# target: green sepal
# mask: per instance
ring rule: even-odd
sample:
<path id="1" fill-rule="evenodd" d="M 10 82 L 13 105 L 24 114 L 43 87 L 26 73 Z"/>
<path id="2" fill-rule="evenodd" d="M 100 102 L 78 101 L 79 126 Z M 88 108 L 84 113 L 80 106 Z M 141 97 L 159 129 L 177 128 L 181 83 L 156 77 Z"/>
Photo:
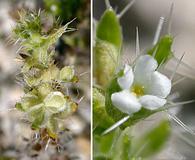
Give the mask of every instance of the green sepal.
<path id="1" fill-rule="evenodd" d="M 165 35 L 165 36 L 161 38 L 157 44 L 150 50 L 148 52 L 149 55 L 153 55 L 155 52 L 155 57 L 154 57 L 157 61 L 159 65 L 167 62 L 173 55 L 172 50 L 171 52 L 171 48 L 173 41 L 173 37 L 169 35 Z"/>
<path id="2" fill-rule="evenodd" d="M 25 82 L 30 86 L 32 87 L 40 85 L 43 83 L 49 83 L 51 84 L 55 79 L 58 80 L 59 73 L 59 69 L 54 65 L 52 64 L 47 67 L 49 68 L 41 69 L 37 69 L 36 67 L 36 72 L 35 70 L 34 74 L 30 74 L 30 72 L 26 73 L 26 76 L 24 78 Z"/>
<path id="3" fill-rule="evenodd" d="M 44 120 L 45 114 L 44 116 L 44 112 L 42 108 L 41 108 L 37 110 L 30 114 L 33 114 L 31 116 L 35 117 L 34 118 L 34 119 L 31 125 L 31 128 L 35 130 L 40 128 L 40 127 L 42 124 Z"/>
<path id="4" fill-rule="evenodd" d="M 118 65 L 119 52 L 118 52 L 116 47 L 112 44 L 109 42 L 98 39 L 97 38 L 96 43 L 94 49 L 94 53 L 95 53 L 93 58 L 94 64 L 94 75 L 96 78 L 97 84 L 98 84 L 105 87 L 111 79 L 113 76 L 115 72 L 116 68 Z"/>
<path id="5" fill-rule="evenodd" d="M 48 132 L 50 136 L 51 137 L 55 139 L 56 138 L 58 133 L 56 133 L 60 130 L 58 130 L 59 128 L 58 127 L 58 123 L 57 119 L 53 116 L 51 116 L 48 120 L 46 127 Z"/>
<path id="6" fill-rule="evenodd" d="M 66 82 L 70 82 L 73 78 L 75 74 L 74 67 L 72 66 L 67 66 L 63 67 L 60 71 L 59 75 L 59 79 Z"/>
<path id="7" fill-rule="evenodd" d="M 34 90 L 24 95 L 24 98 L 23 96 L 21 102 L 17 103 L 16 104 L 16 108 L 23 111 L 27 111 L 29 109 L 33 106 L 37 105 L 42 102 L 41 97 L 40 99 L 39 95 L 36 94 L 36 90 Z"/>
<path id="8" fill-rule="evenodd" d="M 22 104 L 17 102 L 15 105 L 16 109 L 19 109 L 17 110 L 25 112 L 26 110 L 22 105 Z"/>
<path id="9" fill-rule="evenodd" d="M 60 112 L 61 110 L 66 108 L 67 106 L 67 101 L 64 96 L 61 92 L 55 91 L 57 92 L 52 92 L 47 95 L 44 100 L 44 102 L 43 100 L 46 110 L 47 110 L 53 114 L 56 113 Z"/>
<path id="10" fill-rule="evenodd" d="M 93 133 L 95 134 L 99 134 L 103 133 L 103 131 L 113 124 L 113 121 L 111 117 L 110 118 L 106 111 L 105 106 L 105 98 L 103 94 L 100 90 L 101 89 L 93 88 L 93 127 L 94 125 Z"/>
<path id="11" fill-rule="evenodd" d="M 113 145 L 116 141 L 121 132 L 120 129 L 119 129 L 115 130 L 115 131 L 105 135 L 104 136 L 100 135 L 94 135 L 94 139 L 93 148 L 94 154 L 93 156 L 95 160 L 102 160 L 106 159 L 105 160 L 109 159 L 110 160 L 112 159 L 113 151 Z"/>
<path id="12" fill-rule="evenodd" d="M 28 109 L 27 112 L 28 116 L 30 121 L 33 122 L 40 114 L 38 113 L 42 113 L 46 110 L 43 109 L 44 105 L 43 103 L 33 106 L 30 106 L 32 107 Z"/>
<path id="13" fill-rule="evenodd" d="M 75 112 L 76 112 L 77 108 L 78 108 L 78 104 L 70 100 L 68 100 L 68 102 L 66 104 L 66 108 L 63 109 L 65 110 L 59 111 L 59 112 L 54 114 L 54 116 L 58 118 L 59 119 L 64 119 L 71 115 Z"/>
<path id="14" fill-rule="evenodd" d="M 40 98 L 41 96 L 43 100 L 47 95 L 53 91 L 52 85 L 48 83 L 41 83 L 41 84 L 37 86 L 37 89 L 40 95 Z"/>

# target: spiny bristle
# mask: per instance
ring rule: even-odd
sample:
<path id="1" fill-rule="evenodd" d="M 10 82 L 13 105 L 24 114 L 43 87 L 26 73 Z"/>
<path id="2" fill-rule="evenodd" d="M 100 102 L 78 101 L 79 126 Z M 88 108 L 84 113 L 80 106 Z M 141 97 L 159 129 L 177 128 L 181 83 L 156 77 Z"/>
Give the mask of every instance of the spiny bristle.
<path id="1" fill-rule="evenodd" d="M 48 148 L 49 144 L 51 140 L 50 138 L 49 138 L 45 147 L 45 152 Z"/>
<path id="2" fill-rule="evenodd" d="M 16 54 L 17 54 L 22 50 L 23 46 L 21 46 L 17 49 Z"/>
<path id="3" fill-rule="evenodd" d="M 175 131 L 174 134 L 178 136 L 178 137 L 189 145 L 195 148 L 195 143 L 191 140 L 193 139 L 190 139 L 187 137 L 183 135 L 177 131 Z"/>
<path id="4" fill-rule="evenodd" d="M 109 0 L 105 0 L 106 8 L 108 9 L 112 8 Z"/>
<path id="5" fill-rule="evenodd" d="M 172 83 L 172 87 L 178 84 L 186 79 L 186 77 L 183 77 L 179 79 Z"/>
<path id="6" fill-rule="evenodd" d="M 194 68 L 188 64 L 182 61 L 180 62 L 181 64 L 180 63 L 181 67 L 185 67 L 183 68 L 188 69 L 191 75 L 191 76 L 188 77 L 190 78 L 192 78 L 194 74 L 195 75 L 195 69 L 195 68 Z M 181 60 L 176 57 L 174 55 L 172 59 L 174 59 L 172 60 L 177 62 L 177 63 Z M 187 77 L 189 76 L 187 74 L 183 74 Z M 195 77 L 194 75 L 194 79 Z"/>
<path id="7" fill-rule="evenodd" d="M 171 5 L 169 14 L 168 19 L 168 24 L 167 31 L 168 35 L 171 35 L 172 19 L 173 11 L 174 6 L 173 2 Z"/>
<path id="8" fill-rule="evenodd" d="M 186 131 L 194 136 L 195 136 L 195 131 L 193 131 L 190 127 L 185 124 L 176 116 L 171 113 L 167 110 L 166 111 L 171 119 L 172 119 L 178 124 Z"/>
<path id="9" fill-rule="evenodd" d="M 117 16 L 119 19 L 122 18 L 123 15 L 132 7 L 136 0 L 131 0 L 133 1 L 129 2 L 126 6 Z"/>
<path id="10" fill-rule="evenodd" d="M 155 34 L 153 42 L 154 47 L 156 45 L 159 39 L 160 35 L 164 22 L 164 17 L 160 17 L 159 21 Z"/>
<path id="11" fill-rule="evenodd" d="M 164 110 L 165 109 L 169 109 L 177 106 L 184 105 L 188 104 L 193 103 L 195 102 L 195 100 L 187 100 L 189 101 L 176 102 L 177 103 L 169 101 L 169 103 L 168 101 L 169 105 L 167 105 L 162 109 Z"/>
<path id="12" fill-rule="evenodd" d="M 172 81 L 174 77 L 179 66 L 180 65 L 185 54 L 184 52 L 177 64 L 170 78 L 171 82 Z"/>
<path id="13" fill-rule="evenodd" d="M 136 29 L 136 52 L 135 50 L 136 58 L 140 53 L 140 48 L 139 35 L 139 31 L 137 26 Z"/>
<path id="14" fill-rule="evenodd" d="M 82 96 L 78 101 L 77 103 L 80 104 L 78 103 L 82 103 L 81 102 L 84 98 L 86 96 Z"/>
<path id="15" fill-rule="evenodd" d="M 155 48 L 152 55 L 154 58 L 156 54 L 158 49 L 159 45 L 156 47 Z"/>
<path id="16" fill-rule="evenodd" d="M 107 129 L 101 134 L 104 135 L 112 131 L 116 128 L 123 124 L 125 122 L 131 117 L 129 115 L 125 117 L 120 120 Z"/>
<path id="17" fill-rule="evenodd" d="M 85 71 L 87 72 L 80 73 L 79 76 L 80 77 L 82 77 L 84 75 L 89 74 L 89 71 Z"/>

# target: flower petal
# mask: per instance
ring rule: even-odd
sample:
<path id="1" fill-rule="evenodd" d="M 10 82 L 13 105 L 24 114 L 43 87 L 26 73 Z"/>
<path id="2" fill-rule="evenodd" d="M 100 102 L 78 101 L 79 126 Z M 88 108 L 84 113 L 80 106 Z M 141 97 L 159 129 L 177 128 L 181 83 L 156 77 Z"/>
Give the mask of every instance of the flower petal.
<path id="1" fill-rule="evenodd" d="M 156 71 L 151 75 L 151 80 L 148 91 L 148 94 L 154 95 L 162 98 L 166 98 L 169 94 L 171 90 L 171 80 L 170 80 L 164 75 Z"/>
<path id="2" fill-rule="evenodd" d="M 156 96 L 150 95 L 146 95 L 141 97 L 140 98 L 139 100 L 142 105 L 142 107 L 143 107 L 150 110 L 154 110 L 159 108 L 160 107 L 164 106 L 166 103 L 166 99 L 160 98 Z"/>
<path id="3" fill-rule="evenodd" d="M 124 75 L 123 76 L 118 78 L 117 81 L 119 85 L 121 88 L 121 89 L 125 90 L 123 89 L 129 89 L 131 86 L 133 82 L 134 78 L 134 77 L 132 69 L 129 65 L 125 65 L 124 71 Z"/>
<path id="4" fill-rule="evenodd" d="M 117 108 L 122 112 L 126 113 L 130 115 L 133 113 L 134 113 L 140 110 L 141 106 L 141 105 L 138 100 L 134 95 L 129 92 L 129 90 L 122 90 L 124 91 L 113 93 L 111 97 L 111 98 L 113 105 Z"/>
<path id="5" fill-rule="evenodd" d="M 147 86 L 150 81 L 150 77 L 151 75 L 155 70 L 158 66 L 158 63 L 157 62 L 152 56 L 148 55 L 142 55 L 144 56 L 140 56 L 136 62 L 134 70 L 135 74 L 134 73 L 135 79 L 135 83 L 139 83 L 137 84 L 142 85 L 145 87 L 147 87 Z"/>

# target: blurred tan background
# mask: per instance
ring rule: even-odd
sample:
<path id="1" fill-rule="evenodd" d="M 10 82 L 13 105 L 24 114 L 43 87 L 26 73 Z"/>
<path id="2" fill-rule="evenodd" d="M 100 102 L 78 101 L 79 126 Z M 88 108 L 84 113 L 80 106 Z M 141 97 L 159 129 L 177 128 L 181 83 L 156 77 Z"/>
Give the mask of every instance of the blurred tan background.
<path id="1" fill-rule="evenodd" d="M 32 132 L 29 125 L 25 122 L 23 114 L 14 109 L 16 101 L 19 101 L 23 94 L 22 85 L 23 84 L 17 83 L 17 74 L 19 73 L 21 64 L 16 60 L 16 52 L 19 46 L 11 44 L 9 41 L 11 37 L 11 32 L 16 23 L 18 11 L 22 9 L 29 10 L 35 10 L 40 8 L 51 14 L 54 16 L 63 16 L 53 14 L 52 7 L 56 5 L 54 2 L 50 9 L 43 0 L 0 0 L 0 160 L 26 160 L 30 159 L 51 160 L 74 160 L 78 159 L 85 160 L 90 160 L 90 122 L 91 118 L 90 101 L 90 25 L 90 0 L 74 0 L 75 4 L 79 3 L 73 13 L 71 7 L 76 7 L 73 5 L 68 6 L 70 10 L 68 14 L 61 12 L 65 14 L 62 20 L 64 24 L 76 17 L 78 19 L 71 25 L 79 30 L 76 32 L 70 33 L 64 37 L 64 35 L 56 44 L 56 61 L 62 65 L 67 65 L 71 64 L 75 65 L 77 74 L 80 75 L 80 82 L 75 86 L 71 87 L 70 91 L 78 102 L 81 97 L 85 98 L 80 102 L 78 111 L 64 122 L 69 130 L 61 140 L 65 149 L 58 152 L 54 147 L 50 146 L 46 151 L 42 150 L 41 151 L 33 150 L 31 144 L 32 136 Z M 74 1 L 61 0 L 62 3 L 69 3 Z M 69 44 L 66 40 L 68 36 L 70 42 Z"/>

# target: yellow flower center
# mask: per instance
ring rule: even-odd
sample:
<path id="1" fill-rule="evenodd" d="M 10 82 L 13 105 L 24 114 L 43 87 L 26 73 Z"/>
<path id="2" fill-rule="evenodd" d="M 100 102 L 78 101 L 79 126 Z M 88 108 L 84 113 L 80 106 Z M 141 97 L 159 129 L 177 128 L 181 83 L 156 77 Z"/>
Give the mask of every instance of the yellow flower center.
<path id="1" fill-rule="evenodd" d="M 144 86 L 138 85 L 134 85 L 131 89 L 131 91 L 134 95 L 135 93 L 135 96 L 139 97 L 143 95 L 144 95 Z"/>

